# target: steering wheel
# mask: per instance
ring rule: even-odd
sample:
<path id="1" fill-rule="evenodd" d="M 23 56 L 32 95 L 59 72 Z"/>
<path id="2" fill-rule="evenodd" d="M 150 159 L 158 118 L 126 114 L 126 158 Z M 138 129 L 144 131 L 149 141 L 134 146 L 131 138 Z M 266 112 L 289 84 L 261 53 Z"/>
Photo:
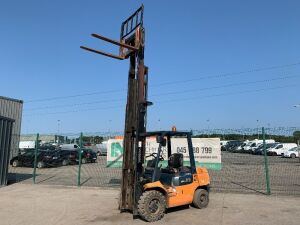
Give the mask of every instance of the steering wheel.
<path id="1" fill-rule="evenodd" d="M 150 155 L 146 156 L 146 158 L 150 157 L 157 158 L 157 155 L 159 154 L 155 153 L 151 153 Z M 163 156 L 160 156 L 159 159 L 160 161 L 164 161 L 164 160 Z"/>

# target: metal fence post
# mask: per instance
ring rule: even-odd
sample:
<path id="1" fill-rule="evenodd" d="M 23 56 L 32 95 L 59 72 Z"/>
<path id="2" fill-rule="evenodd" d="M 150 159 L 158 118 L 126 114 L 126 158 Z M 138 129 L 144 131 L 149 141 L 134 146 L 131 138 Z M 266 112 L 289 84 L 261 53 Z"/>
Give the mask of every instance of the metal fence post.
<path id="1" fill-rule="evenodd" d="M 263 126 L 262 129 L 263 141 L 264 157 L 264 165 L 265 169 L 266 183 L 267 194 L 270 195 L 271 193 L 270 183 L 269 170 L 269 166 L 267 154 L 266 148 L 265 135 L 265 130 Z"/>
<path id="2" fill-rule="evenodd" d="M 78 171 L 77 184 L 78 188 L 81 184 L 81 169 L 82 153 L 82 147 L 83 149 L 82 138 L 83 134 L 81 132 L 80 137 L 79 143 L 80 141 L 80 146 L 78 154 L 78 160 L 79 158 L 78 167 Z"/>
<path id="3" fill-rule="evenodd" d="M 37 134 L 36 137 L 35 147 L 34 158 L 34 162 L 33 177 L 33 182 L 35 185 L 36 181 L 36 174 L 37 160 L 37 156 L 39 141 L 39 134 Z"/>

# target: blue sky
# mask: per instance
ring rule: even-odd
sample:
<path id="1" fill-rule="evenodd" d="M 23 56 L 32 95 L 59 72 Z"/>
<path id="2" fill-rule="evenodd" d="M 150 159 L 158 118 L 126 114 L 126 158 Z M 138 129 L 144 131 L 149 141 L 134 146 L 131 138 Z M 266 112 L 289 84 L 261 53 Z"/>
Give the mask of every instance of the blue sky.
<path id="1" fill-rule="evenodd" d="M 155 103 L 148 111 L 148 129 L 168 129 L 175 124 L 179 129 L 234 128 L 264 126 L 300 126 L 300 108 L 292 108 L 293 105 L 300 103 L 299 91 L 300 81 L 300 31 L 299 27 L 300 15 L 300 2 L 295 0 L 261 1 L 159 1 L 95 1 L 54 1 L 29 1 L 2 0 L 0 4 L 0 25 L 1 29 L 0 44 L 0 66 L 1 88 L 0 95 L 25 100 L 22 133 L 52 133 L 58 130 L 57 120 L 60 120 L 60 132 L 122 131 L 124 126 L 124 116 L 127 83 L 128 61 L 119 61 L 83 51 L 78 47 L 82 45 L 117 53 L 118 49 L 90 36 L 91 33 L 98 33 L 118 40 L 121 22 L 144 2 L 145 8 L 144 20 L 146 32 L 145 64 L 149 67 L 149 99 Z"/>

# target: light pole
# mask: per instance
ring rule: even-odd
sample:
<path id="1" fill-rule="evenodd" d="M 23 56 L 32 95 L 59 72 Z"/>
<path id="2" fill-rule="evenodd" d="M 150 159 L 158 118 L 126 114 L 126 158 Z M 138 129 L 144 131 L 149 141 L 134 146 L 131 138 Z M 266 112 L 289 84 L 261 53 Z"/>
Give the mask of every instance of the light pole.
<path id="1" fill-rule="evenodd" d="M 269 139 L 271 139 L 271 130 L 270 123 L 266 124 L 268 125 L 268 130 L 267 130 L 269 133 Z"/>
<path id="2" fill-rule="evenodd" d="M 257 121 L 257 131 L 258 141 L 259 139 L 259 120 L 255 120 Z"/>
<path id="3" fill-rule="evenodd" d="M 60 130 L 60 120 L 57 120 L 57 133 L 59 136 Z"/>
<path id="4" fill-rule="evenodd" d="M 159 132 L 161 129 L 161 121 L 162 120 L 158 119 L 159 128 Z"/>
<path id="5" fill-rule="evenodd" d="M 242 130 L 243 138 L 243 142 L 245 139 L 245 135 L 244 126 L 242 126 Z"/>
<path id="6" fill-rule="evenodd" d="M 207 122 L 208 130 L 208 136 L 209 138 L 210 126 L 209 125 L 210 119 L 207 119 L 206 122 Z"/>
<path id="7" fill-rule="evenodd" d="M 112 120 L 107 121 L 109 122 L 109 130 L 108 128 L 109 132 L 109 138 L 111 138 L 111 124 Z"/>
<path id="8" fill-rule="evenodd" d="M 60 142 L 59 134 L 60 132 L 60 120 L 57 120 L 57 143 L 59 146 Z"/>

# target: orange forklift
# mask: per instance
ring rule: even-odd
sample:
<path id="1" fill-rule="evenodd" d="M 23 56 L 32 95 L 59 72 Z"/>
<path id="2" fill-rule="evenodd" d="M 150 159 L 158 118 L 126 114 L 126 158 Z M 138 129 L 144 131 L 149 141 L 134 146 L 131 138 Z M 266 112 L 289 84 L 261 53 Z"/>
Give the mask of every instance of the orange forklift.
<path id="1" fill-rule="evenodd" d="M 167 208 L 190 204 L 198 208 L 202 208 L 207 206 L 209 200 L 208 196 L 209 186 L 209 176 L 206 168 L 196 168 L 191 138 L 192 134 L 188 132 L 166 131 L 146 132 L 147 116 L 147 107 L 153 104 L 148 101 L 148 67 L 144 65 L 145 35 L 145 29 L 143 21 L 144 15 L 144 7 L 143 5 L 125 20 L 121 24 L 120 40 L 114 40 L 98 34 L 92 34 L 92 36 L 103 41 L 119 46 L 119 54 L 113 54 L 87 47 L 81 46 L 84 50 L 119 60 L 124 60 L 129 59 L 129 64 L 127 98 L 124 137 L 124 143 L 121 191 L 119 204 L 119 208 L 121 212 L 127 211 L 132 212 L 133 216 L 140 216 L 145 220 L 151 222 L 156 221 L 162 218 Z M 171 143 L 174 137 L 186 138 L 188 146 L 189 160 L 188 165 L 184 165 L 184 155 L 179 153 L 172 154 Z M 155 136 L 159 146 L 158 151 L 146 156 L 146 138 Z M 161 149 L 167 149 L 167 154 L 165 157 Z M 165 159 L 168 161 L 168 166 L 162 166 Z"/>
<path id="2" fill-rule="evenodd" d="M 196 167 L 191 137 L 192 136 L 191 132 L 163 131 L 157 131 L 140 134 L 145 138 L 155 136 L 156 140 L 159 145 L 157 152 L 145 156 L 146 160 L 144 173 L 137 186 L 141 187 L 142 192 L 137 203 L 137 209 L 140 217 L 149 222 L 160 220 L 164 215 L 167 208 L 191 204 L 197 208 L 203 208 L 207 206 L 209 202 L 209 187 L 210 181 L 207 169 L 205 168 Z M 180 138 L 186 138 L 188 149 L 188 161 L 184 163 L 184 155 L 181 153 L 172 153 L 171 142 L 173 137 Z M 168 157 L 167 165 L 163 166 L 162 162 L 165 160 L 164 155 Z M 164 154 L 163 155 L 162 147 L 168 151 Z"/>

